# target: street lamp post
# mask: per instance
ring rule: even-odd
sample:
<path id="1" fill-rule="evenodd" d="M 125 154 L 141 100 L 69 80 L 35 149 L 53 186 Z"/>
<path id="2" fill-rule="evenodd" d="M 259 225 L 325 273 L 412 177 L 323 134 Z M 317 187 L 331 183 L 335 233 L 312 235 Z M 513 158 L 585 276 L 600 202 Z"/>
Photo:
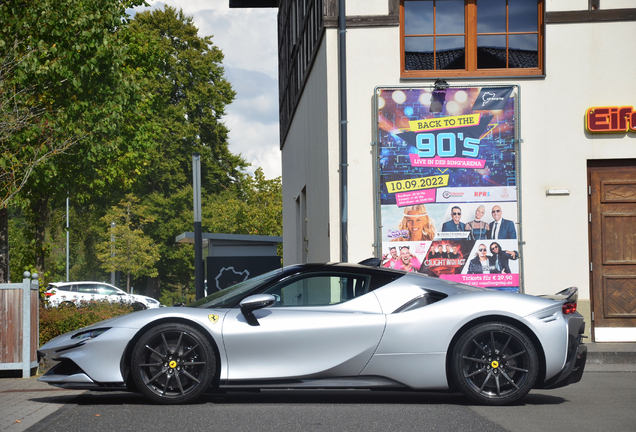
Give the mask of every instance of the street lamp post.
<path id="1" fill-rule="evenodd" d="M 204 284 L 202 254 L 202 233 L 201 210 L 201 182 L 200 159 L 200 153 L 194 153 L 192 157 L 193 163 L 193 193 L 194 215 L 194 236 L 195 258 L 195 296 L 197 300 L 204 297 Z"/>
<path id="2" fill-rule="evenodd" d="M 112 222 L 111 223 L 111 257 L 115 257 L 115 239 L 114 230 L 116 225 L 114 221 Z M 111 285 L 115 285 L 115 271 L 111 271 Z"/>
<path id="3" fill-rule="evenodd" d="M 66 204 L 66 279 L 67 283 L 69 280 L 69 258 L 70 254 L 69 247 L 69 239 L 70 235 L 69 228 L 69 198 L 67 195 Z"/>

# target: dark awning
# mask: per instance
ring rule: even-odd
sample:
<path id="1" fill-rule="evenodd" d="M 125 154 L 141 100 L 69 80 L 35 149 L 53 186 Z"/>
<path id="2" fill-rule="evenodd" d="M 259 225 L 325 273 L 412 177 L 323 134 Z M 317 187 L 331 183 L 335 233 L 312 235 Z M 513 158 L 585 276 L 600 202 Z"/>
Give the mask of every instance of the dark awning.
<path id="1" fill-rule="evenodd" d="M 232 8 L 274 8 L 278 7 L 278 0 L 229 0 L 229 7 Z"/>

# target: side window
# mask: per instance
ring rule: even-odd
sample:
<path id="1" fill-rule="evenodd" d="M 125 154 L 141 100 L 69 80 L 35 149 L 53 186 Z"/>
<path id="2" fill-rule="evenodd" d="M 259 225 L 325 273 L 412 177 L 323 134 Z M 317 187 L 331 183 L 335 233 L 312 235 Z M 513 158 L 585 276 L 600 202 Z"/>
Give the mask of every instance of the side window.
<path id="1" fill-rule="evenodd" d="M 95 285 L 91 284 L 82 284 L 78 285 L 78 292 L 86 294 L 95 294 L 97 293 Z"/>
<path id="2" fill-rule="evenodd" d="M 117 294 L 118 291 L 111 287 L 104 285 L 98 285 L 97 289 L 97 293 L 102 295 L 106 295 Z"/>
<path id="3" fill-rule="evenodd" d="M 335 274 L 313 274 L 293 278 L 280 283 L 267 290 L 265 293 L 274 295 L 277 299 L 275 306 L 323 306 L 341 303 L 362 295 L 369 291 L 369 277 L 363 275 Z"/>

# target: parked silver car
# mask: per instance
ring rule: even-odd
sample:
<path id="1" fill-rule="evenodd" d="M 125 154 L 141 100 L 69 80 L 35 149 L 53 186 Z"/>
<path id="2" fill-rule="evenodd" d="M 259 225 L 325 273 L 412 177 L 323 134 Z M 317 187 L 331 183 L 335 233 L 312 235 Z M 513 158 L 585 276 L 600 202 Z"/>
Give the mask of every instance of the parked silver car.
<path id="1" fill-rule="evenodd" d="M 472 400 L 482 404 L 501 405 L 517 401 L 534 388 L 557 388 L 580 381 L 584 370 L 587 348 L 581 341 L 584 325 L 583 317 L 576 312 L 577 288 L 569 288 L 551 296 L 542 297 L 477 288 L 403 271 L 352 264 L 309 264 L 286 267 L 245 281 L 186 306 L 140 311 L 111 319 L 55 338 L 41 347 L 37 354 L 61 362 L 39 379 L 61 388 L 139 391 L 156 403 L 186 403 L 208 391 L 237 389 L 360 388 L 432 391 L 459 390 Z"/>
<path id="2" fill-rule="evenodd" d="M 122 290 L 110 284 L 100 282 L 83 281 L 79 282 L 66 282 L 50 283 L 45 294 L 50 306 L 56 307 L 64 303 L 71 303 L 78 305 L 83 301 L 95 301 L 106 300 L 112 303 L 119 302 L 130 304 L 139 309 L 151 309 L 160 307 L 160 302 L 153 298 L 146 296 L 134 294 L 129 294 Z"/>

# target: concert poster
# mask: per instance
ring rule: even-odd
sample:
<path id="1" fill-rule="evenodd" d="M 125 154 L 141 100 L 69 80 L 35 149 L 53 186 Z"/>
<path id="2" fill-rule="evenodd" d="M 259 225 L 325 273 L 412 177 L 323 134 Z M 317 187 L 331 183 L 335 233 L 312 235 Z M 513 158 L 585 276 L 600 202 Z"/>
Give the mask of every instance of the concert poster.
<path id="1" fill-rule="evenodd" d="M 406 270 L 480 287 L 510 291 L 520 291 L 520 259 L 518 240 L 517 167 L 516 155 L 518 106 L 518 90 L 517 86 L 453 87 L 444 85 L 436 87 L 398 88 L 376 88 L 379 194 L 379 231 L 383 266 Z"/>

